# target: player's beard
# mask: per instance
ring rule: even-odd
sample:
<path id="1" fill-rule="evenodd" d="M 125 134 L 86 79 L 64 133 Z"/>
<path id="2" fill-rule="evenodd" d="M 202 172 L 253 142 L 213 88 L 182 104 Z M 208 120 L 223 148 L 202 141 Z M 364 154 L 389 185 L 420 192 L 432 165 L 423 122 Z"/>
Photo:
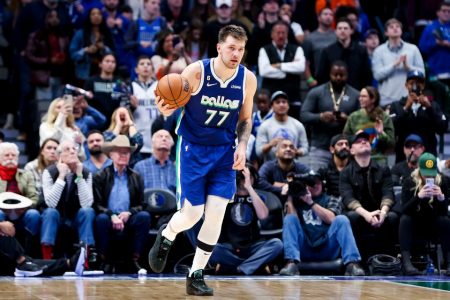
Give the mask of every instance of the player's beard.
<path id="1" fill-rule="evenodd" d="M 239 66 L 239 62 L 236 66 L 231 66 L 231 62 L 229 63 L 224 60 L 224 59 L 220 54 L 220 58 L 224 66 L 229 69 L 234 70 Z"/>

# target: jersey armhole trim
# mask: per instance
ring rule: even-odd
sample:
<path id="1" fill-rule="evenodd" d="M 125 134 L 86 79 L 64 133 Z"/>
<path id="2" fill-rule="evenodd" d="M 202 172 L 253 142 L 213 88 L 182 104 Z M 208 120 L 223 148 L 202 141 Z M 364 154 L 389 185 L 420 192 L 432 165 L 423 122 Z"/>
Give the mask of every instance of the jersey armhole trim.
<path id="1" fill-rule="evenodd" d="M 204 76 L 205 72 L 204 69 L 204 65 L 202 61 L 199 61 L 199 62 L 201 69 L 200 82 L 198 87 L 196 91 L 191 93 L 191 96 L 194 96 L 198 94 L 202 89 L 204 82 Z"/>

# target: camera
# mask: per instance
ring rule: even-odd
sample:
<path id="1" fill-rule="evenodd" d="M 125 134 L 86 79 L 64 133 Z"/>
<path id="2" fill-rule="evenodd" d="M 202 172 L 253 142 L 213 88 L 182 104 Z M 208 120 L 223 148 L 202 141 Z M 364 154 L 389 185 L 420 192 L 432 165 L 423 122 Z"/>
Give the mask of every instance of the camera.
<path id="1" fill-rule="evenodd" d="M 288 195 L 292 197 L 294 201 L 306 195 L 308 192 L 307 188 L 308 186 L 313 187 L 315 184 L 315 177 L 314 179 L 315 174 L 311 172 L 308 173 L 298 174 L 291 172 L 287 174 L 287 177 L 289 190 L 288 191 Z"/>

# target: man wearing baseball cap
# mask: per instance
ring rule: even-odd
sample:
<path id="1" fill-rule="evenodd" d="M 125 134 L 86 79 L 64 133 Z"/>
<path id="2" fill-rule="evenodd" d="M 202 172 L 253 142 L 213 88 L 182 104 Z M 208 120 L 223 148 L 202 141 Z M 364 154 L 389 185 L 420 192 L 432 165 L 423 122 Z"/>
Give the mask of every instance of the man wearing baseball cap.
<path id="1" fill-rule="evenodd" d="M 369 135 L 365 132 L 361 130 L 350 139 L 351 144 L 350 151 L 354 158 L 344 169 L 340 175 L 340 182 L 339 186 L 345 213 L 350 220 L 357 243 L 363 257 L 370 255 L 382 253 L 394 254 L 394 247 L 396 240 L 398 217 L 396 213 L 391 210 L 395 203 L 392 180 L 390 171 L 387 166 L 380 166 L 375 160 L 371 159 L 371 146 L 369 142 Z M 368 244 L 367 235 L 372 236 Z"/>
<path id="2" fill-rule="evenodd" d="M 403 152 L 403 147 L 406 137 L 412 134 L 416 134 L 422 138 L 424 147 L 431 153 L 437 155 L 437 143 L 436 134 L 442 134 L 446 131 L 448 122 L 439 105 L 436 101 L 432 101 L 424 94 L 425 84 L 425 74 L 421 71 L 413 70 L 407 73 L 407 77 L 405 85 L 408 91 L 408 95 L 396 102 L 392 103 L 390 112 L 393 120 L 396 138 L 396 163 L 400 162 L 404 160 L 405 156 Z"/>
<path id="3" fill-rule="evenodd" d="M 449 188 L 450 186 L 449 178 L 438 173 L 437 160 L 433 154 L 426 152 L 418 158 L 418 169 L 412 172 L 411 176 L 404 179 L 402 190 L 402 214 L 400 219 L 399 232 L 399 236 L 400 248 L 402 256 L 403 268 L 405 275 L 417 275 L 422 274 L 411 264 L 411 250 L 414 239 L 413 237 L 418 236 L 427 240 L 437 237 L 442 246 L 443 251 L 446 262 L 447 276 L 450 276 L 450 219 L 448 215 L 448 210 L 450 194 Z"/>
<path id="4" fill-rule="evenodd" d="M 412 172 L 418 167 L 418 161 L 420 156 L 425 150 L 424 144 L 422 138 L 418 135 L 414 134 L 410 134 L 405 140 L 403 147 L 403 152 L 406 158 L 405 160 L 394 165 L 391 170 L 394 185 L 402 185 L 402 181 L 406 178 L 410 176 Z"/>

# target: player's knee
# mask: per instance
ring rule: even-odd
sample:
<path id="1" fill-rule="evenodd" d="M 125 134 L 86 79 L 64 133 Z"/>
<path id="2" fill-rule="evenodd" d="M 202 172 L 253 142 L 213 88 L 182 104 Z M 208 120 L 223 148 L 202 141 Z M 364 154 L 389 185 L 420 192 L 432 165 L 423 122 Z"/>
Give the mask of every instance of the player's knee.
<path id="1" fill-rule="evenodd" d="M 204 211 L 204 205 L 200 205 L 196 206 L 192 206 L 184 208 L 183 207 L 182 214 L 184 214 L 188 220 L 195 224 L 196 223 L 200 220 L 203 215 Z"/>

